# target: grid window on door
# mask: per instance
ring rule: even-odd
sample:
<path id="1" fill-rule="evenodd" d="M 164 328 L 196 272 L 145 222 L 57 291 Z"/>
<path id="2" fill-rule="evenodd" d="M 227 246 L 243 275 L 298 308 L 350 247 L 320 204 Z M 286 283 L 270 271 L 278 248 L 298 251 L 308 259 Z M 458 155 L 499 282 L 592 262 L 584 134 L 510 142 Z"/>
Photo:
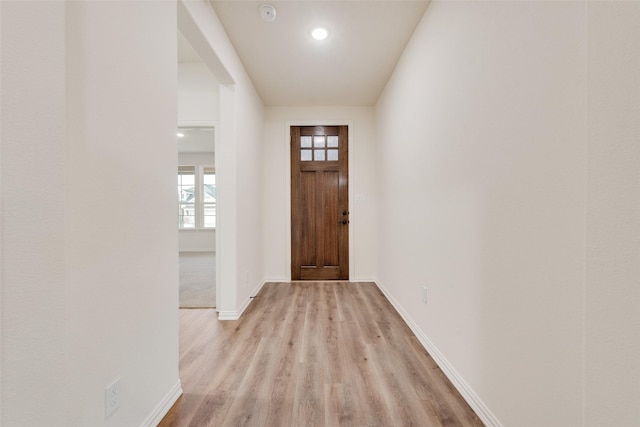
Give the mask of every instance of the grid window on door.
<path id="1" fill-rule="evenodd" d="M 301 161 L 339 161 L 339 143 L 338 136 L 315 135 L 313 136 L 300 136 L 300 156 Z"/>

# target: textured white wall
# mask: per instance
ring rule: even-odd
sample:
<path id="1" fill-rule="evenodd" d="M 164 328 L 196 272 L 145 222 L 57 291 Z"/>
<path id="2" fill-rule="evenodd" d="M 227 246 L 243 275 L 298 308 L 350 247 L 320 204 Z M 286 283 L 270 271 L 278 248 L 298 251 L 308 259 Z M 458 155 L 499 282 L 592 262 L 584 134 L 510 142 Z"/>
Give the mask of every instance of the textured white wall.
<path id="1" fill-rule="evenodd" d="M 177 111 L 176 92 L 177 78 L 175 4 L 162 2 L 69 2 L 67 8 L 67 103 L 68 119 L 66 179 L 69 191 L 66 204 L 68 247 L 68 325 L 71 381 L 70 388 L 72 425 L 99 425 L 104 418 L 103 388 L 117 377 L 121 377 L 121 406 L 106 425 L 140 425 L 177 382 L 177 233 L 175 225 L 175 171 L 177 167 L 175 136 Z"/>
<path id="2" fill-rule="evenodd" d="M 62 2 L 1 2 L 2 16 L 1 108 L 2 122 L 1 148 L 2 200 L 2 336 L 2 418 L 0 424 L 7 426 L 37 425 L 70 426 L 68 410 L 70 378 L 67 372 L 69 353 L 67 338 L 67 288 L 65 251 L 67 246 L 67 235 L 65 231 L 65 120 L 65 8 Z"/>
<path id="3" fill-rule="evenodd" d="M 264 130 L 264 171 L 263 188 L 265 203 L 263 216 L 265 225 L 264 234 L 265 277 L 269 280 L 287 280 L 291 278 L 290 259 L 290 184 L 289 153 L 289 125 L 298 124 L 329 123 L 350 124 L 351 150 L 349 154 L 350 170 L 349 182 L 350 192 L 350 247 L 352 271 L 351 280 L 371 280 L 375 277 L 376 229 L 376 213 L 374 207 L 374 160 L 375 140 L 373 107 L 267 107 Z"/>
<path id="4" fill-rule="evenodd" d="M 582 419 L 582 331 L 584 268 L 585 190 L 585 4 L 581 2 L 432 2 L 415 33 L 377 105 L 377 172 L 380 194 L 378 277 L 381 283 L 500 422 L 508 426 L 580 426 Z M 428 305 L 420 303 L 420 285 L 428 286 Z"/>
<path id="5" fill-rule="evenodd" d="M 177 231 L 175 226 L 176 112 L 176 11 L 173 2 L 2 2 L 2 186 L 3 225 L 2 375 L 3 425 L 94 426 L 152 424 L 158 409 L 175 397 L 178 389 L 177 266 Z M 103 389 L 117 377 L 121 378 L 121 407 L 105 422 Z M 148 152 L 155 153 L 150 163 Z"/>
<path id="6" fill-rule="evenodd" d="M 640 2 L 588 2 L 588 133 L 587 156 L 588 167 L 587 184 L 587 225 L 586 338 L 585 356 L 586 360 L 586 426 L 634 427 L 640 424 L 640 119 Z"/>

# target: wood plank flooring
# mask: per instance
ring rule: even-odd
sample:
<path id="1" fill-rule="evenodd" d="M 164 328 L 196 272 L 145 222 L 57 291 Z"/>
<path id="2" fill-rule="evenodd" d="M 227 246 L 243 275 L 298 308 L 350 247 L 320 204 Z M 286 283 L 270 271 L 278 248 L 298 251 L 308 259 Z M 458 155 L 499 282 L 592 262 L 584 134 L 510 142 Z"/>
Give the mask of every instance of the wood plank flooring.
<path id="1" fill-rule="evenodd" d="M 374 283 L 319 282 L 267 283 L 239 321 L 218 321 L 214 310 L 180 310 L 180 372 L 184 393 L 159 426 L 256 426 L 281 427 L 346 426 L 482 426 L 482 423 L 450 383 Z"/>

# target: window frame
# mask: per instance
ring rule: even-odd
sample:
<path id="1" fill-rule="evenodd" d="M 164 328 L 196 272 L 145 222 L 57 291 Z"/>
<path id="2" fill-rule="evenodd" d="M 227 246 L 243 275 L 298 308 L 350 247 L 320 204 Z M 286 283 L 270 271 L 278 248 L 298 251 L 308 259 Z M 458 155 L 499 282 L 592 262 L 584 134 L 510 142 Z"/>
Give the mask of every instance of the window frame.
<path id="1" fill-rule="evenodd" d="M 215 202 L 204 202 L 204 191 L 205 185 L 204 180 L 205 174 L 216 175 L 215 166 L 209 165 L 186 165 L 178 165 L 178 227 L 179 231 L 215 230 L 217 227 L 217 196 Z M 185 172 L 189 172 L 193 171 L 194 181 L 194 202 L 183 202 L 180 197 L 181 188 L 179 178 L 180 174 L 190 174 Z M 194 227 L 186 227 L 182 226 L 181 215 L 181 210 L 183 206 L 193 206 L 194 212 Z M 214 212 L 214 226 L 205 227 L 205 207 L 210 207 L 213 206 Z"/>

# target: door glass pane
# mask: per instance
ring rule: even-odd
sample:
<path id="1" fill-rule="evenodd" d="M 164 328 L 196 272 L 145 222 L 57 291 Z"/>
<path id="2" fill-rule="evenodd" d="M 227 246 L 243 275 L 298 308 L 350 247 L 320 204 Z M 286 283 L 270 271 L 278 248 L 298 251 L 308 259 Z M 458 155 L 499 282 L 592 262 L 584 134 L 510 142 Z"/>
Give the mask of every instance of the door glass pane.
<path id="1" fill-rule="evenodd" d="M 302 148 L 310 148 L 312 143 L 312 137 L 310 136 L 302 136 L 300 141 L 301 147 Z"/>
<path id="2" fill-rule="evenodd" d="M 317 161 L 324 161 L 325 159 L 325 151 L 323 150 L 314 150 L 314 160 Z"/>
<path id="3" fill-rule="evenodd" d="M 312 159 L 312 150 L 308 149 L 304 149 L 302 150 L 301 151 L 301 161 L 311 161 Z"/>
<path id="4" fill-rule="evenodd" d="M 338 136 L 328 136 L 328 138 L 327 143 L 328 147 L 338 147 Z"/>
<path id="5" fill-rule="evenodd" d="M 315 136 L 313 137 L 314 147 L 324 147 L 325 145 L 325 136 Z"/>
<path id="6" fill-rule="evenodd" d="M 327 160 L 330 161 L 337 161 L 338 159 L 338 150 L 336 149 L 329 149 L 327 155 Z"/>

